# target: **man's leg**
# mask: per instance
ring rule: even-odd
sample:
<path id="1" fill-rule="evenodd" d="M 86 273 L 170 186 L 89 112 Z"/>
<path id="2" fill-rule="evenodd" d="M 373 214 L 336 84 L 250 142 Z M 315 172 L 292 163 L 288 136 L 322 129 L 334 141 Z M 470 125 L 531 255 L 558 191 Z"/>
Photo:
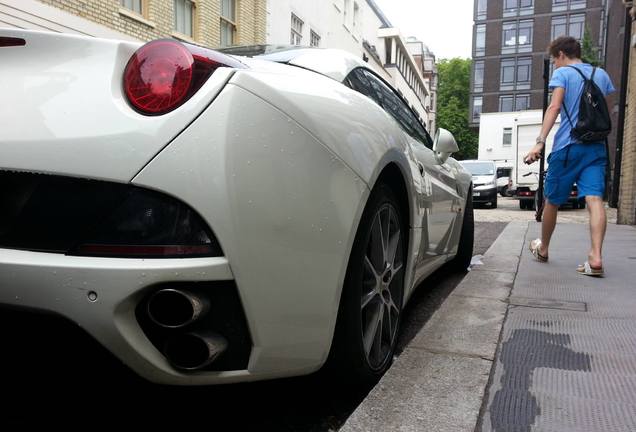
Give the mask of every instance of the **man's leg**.
<path id="1" fill-rule="evenodd" d="M 552 204 L 546 199 L 543 213 L 542 230 L 542 235 L 541 240 L 542 244 L 539 251 L 542 256 L 547 257 L 548 255 L 548 251 L 551 238 L 556 226 L 558 210 L 559 206 Z"/>
<path id="2" fill-rule="evenodd" d="M 589 195 L 585 197 L 590 218 L 591 248 L 588 256 L 588 260 L 591 267 L 599 268 L 602 267 L 602 248 L 607 225 L 606 213 L 602 197 Z"/>

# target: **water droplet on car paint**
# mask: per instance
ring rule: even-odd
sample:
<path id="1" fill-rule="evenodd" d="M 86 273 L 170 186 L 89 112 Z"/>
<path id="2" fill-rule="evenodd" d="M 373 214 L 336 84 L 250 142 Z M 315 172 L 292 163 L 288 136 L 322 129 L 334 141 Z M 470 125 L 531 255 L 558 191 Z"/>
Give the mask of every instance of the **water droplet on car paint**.
<path id="1" fill-rule="evenodd" d="M 290 131 L 290 135 L 294 135 L 294 131 Z"/>
<path id="2" fill-rule="evenodd" d="M 247 163 L 249 165 L 251 165 L 251 161 L 248 160 Z"/>
<path id="3" fill-rule="evenodd" d="M 179 276 L 179 272 L 175 272 L 175 276 Z"/>
<path id="4" fill-rule="evenodd" d="M 142 273 L 141 276 L 144 277 L 146 276 L 146 273 Z"/>
<path id="5" fill-rule="evenodd" d="M 87 295 L 89 301 L 94 302 L 97 300 L 98 296 L 96 292 L 92 291 L 90 291 Z"/>
<path id="6" fill-rule="evenodd" d="M 248 200 L 248 204 L 252 204 L 254 202 L 252 200 Z"/>
<path id="7" fill-rule="evenodd" d="M 342 241 L 338 241 L 338 244 L 341 245 L 342 243 Z"/>
<path id="8" fill-rule="evenodd" d="M 322 232 L 323 230 L 323 228 L 319 228 L 319 232 Z"/>

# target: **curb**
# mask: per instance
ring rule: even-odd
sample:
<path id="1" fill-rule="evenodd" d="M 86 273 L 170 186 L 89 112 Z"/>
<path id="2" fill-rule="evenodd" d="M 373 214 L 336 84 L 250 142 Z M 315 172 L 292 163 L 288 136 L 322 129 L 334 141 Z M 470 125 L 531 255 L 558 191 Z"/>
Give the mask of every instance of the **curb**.
<path id="1" fill-rule="evenodd" d="M 507 304 L 517 271 L 528 226 L 528 222 L 510 222 L 482 258 L 484 264 L 472 269 L 410 343 L 386 374 L 352 414 L 340 431 L 344 432 L 373 431 L 430 431 L 441 432 L 474 431 L 487 387 L 507 309 Z"/>

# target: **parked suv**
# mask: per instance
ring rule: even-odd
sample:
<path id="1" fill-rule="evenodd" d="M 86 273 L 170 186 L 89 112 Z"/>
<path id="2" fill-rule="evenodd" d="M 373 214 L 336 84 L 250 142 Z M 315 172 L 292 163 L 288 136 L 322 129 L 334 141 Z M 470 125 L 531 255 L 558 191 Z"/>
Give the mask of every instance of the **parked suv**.
<path id="1" fill-rule="evenodd" d="M 478 203 L 490 203 L 491 208 L 497 208 L 497 194 L 498 190 L 497 183 L 497 169 L 494 161 L 466 160 L 459 162 L 472 174 L 473 188 L 473 202 Z"/>

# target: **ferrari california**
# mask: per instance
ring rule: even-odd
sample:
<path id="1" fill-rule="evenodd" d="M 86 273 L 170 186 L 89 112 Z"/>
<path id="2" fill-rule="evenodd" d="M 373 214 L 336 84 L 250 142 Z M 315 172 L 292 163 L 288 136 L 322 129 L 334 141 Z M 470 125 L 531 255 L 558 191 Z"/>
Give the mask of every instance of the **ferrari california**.
<path id="1" fill-rule="evenodd" d="M 69 322 L 139 375 L 152 382 L 177 385 L 201 385 L 248 381 L 309 374 L 328 364 L 366 381 L 378 378 L 391 364 L 402 313 L 416 286 L 443 264 L 465 271 L 471 259 L 473 242 L 471 175 L 450 156 L 459 149 L 451 133 L 441 129 L 432 138 L 405 99 L 362 60 L 340 50 L 257 47 L 217 51 L 169 39 L 140 44 L 72 35 L 0 28 L 0 296 L 0 311 L 9 309 L 28 319 L 35 312 Z M 12 352 L 3 340 L 3 357 Z"/>

